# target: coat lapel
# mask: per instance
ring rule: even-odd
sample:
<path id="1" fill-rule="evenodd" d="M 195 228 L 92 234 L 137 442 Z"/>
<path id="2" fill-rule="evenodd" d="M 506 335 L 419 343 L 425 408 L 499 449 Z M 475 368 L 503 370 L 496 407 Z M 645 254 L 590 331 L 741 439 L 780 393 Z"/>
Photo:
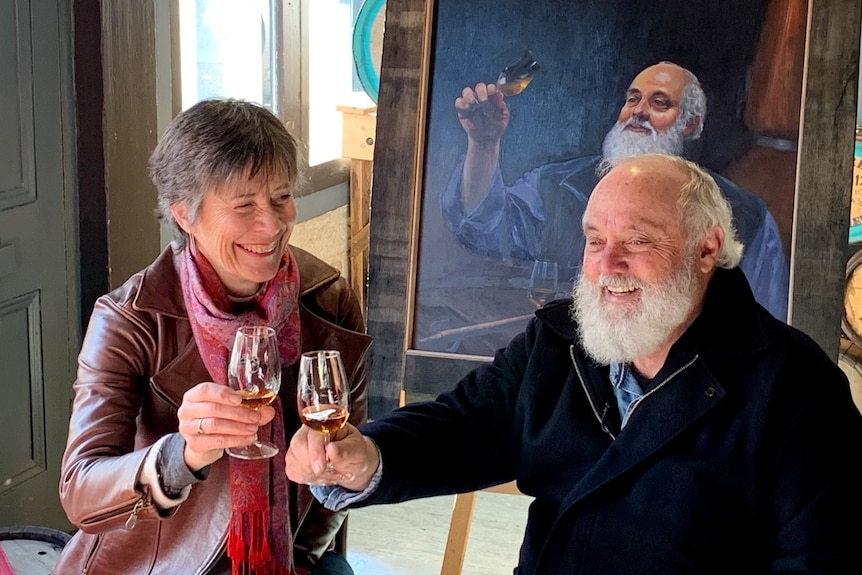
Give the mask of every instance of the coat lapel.
<path id="1" fill-rule="evenodd" d="M 596 463 L 572 489 L 561 505 L 561 513 L 610 482 L 625 474 L 635 472 L 638 466 L 649 465 L 650 459 L 661 456 L 661 450 L 693 425 L 718 404 L 725 395 L 724 389 L 700 360 L 695 359 L 693 363 L 656 388 L 652 394 L 644 398 L 641 404 L 636 408 L 627 424 Z"/>

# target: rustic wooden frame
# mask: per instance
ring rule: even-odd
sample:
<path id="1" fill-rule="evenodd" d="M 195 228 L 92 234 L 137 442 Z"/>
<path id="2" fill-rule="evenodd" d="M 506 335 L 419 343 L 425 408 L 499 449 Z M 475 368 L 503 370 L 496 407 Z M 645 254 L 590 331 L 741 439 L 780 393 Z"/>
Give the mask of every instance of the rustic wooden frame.
<path id="1" fill-rule="evenodd" d="M 483 361 L 476 357 L 417 352 L 407 347 L 407 331 L 412 313 L 420 191 L 432 37 L 433 0 L 388 0 L 378 107 L 377 140 L 374 167 L 370 237 L 367 324 L 375 341 L 370 354 L 370 408 L 372 417 L 396 408 L 406 380 L 411 390 L 435 393 L 440 385 L 451 387 L 462 374 Z M 802 110 L 799 137 L 791 268 L 790 323 L 811 335 L 829 354 L 837 358 L 847 256 L 852 157 L 857 91 L 861 10 L 858 0 L 809 0 Z"/>

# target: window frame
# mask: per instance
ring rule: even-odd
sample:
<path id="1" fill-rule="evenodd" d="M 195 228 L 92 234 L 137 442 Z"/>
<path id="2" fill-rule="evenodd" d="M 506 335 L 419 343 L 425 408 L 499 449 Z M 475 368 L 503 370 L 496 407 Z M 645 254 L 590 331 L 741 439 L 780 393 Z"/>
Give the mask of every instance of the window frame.
<path id="1" fill-rule="evenodd" d="M 274 81 L 278 106 L 277 115 L 296 139 L 299 145 L 299 168 L 302 175 L 296 191 L 296 197 L 304 197 L 340 184 L 348 183 L 350 175 L 349 159 L 340 157 L 312 166 L 308 163 L 310 134 L 309 109 L 309 66 L 308 47 L 310 0 L 287 1 L 283 0 L 272 0 L 274 4 L 274 26 L 278 26 L 275 42 L 275 54 L 276 67 Z M 171 0 L 171 41 L 172 115 L 176 115 L 182 108 L 179 0 Z M 286 82 L 284 78 L 298 78 L 296 82 Z"/>

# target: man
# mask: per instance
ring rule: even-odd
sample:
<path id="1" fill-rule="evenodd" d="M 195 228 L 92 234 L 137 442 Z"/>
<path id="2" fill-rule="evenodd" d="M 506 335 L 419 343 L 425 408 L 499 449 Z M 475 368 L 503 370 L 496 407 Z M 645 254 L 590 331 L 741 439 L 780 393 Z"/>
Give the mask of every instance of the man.
<path id="1" fill-rule="evenodd" d="M 351 426 L 325 448 L 322 435 L 303 427 L 293 436 L 286 460 L 286 473 L 296 482 L 331 484 L 312 489 L 327 507 L 362 506 L 479 489 L 515 479 L 521 492 L 532 497 L 517 575 L 595 574 L 862 573 L 862 499 L 857 496 L 862 470 L 862 421 L 841 370 L 811 339 L 758 306 L 738 265 L 742 248 L 732 228 L 730 210 L 713 179 L 694 164 L 675 156 L 646 155 L 621 162 L 601 180 L 591 195 L 582 221 L 587 246 L 572 300 L 559 300 L 545 306 L 491 363 L 473 370 L 451 391 L 430 402 L 411 404 L 358 429 Z M 323 473 L 327 455 L 337 474 Z"/>
<path id="2" fill-rule="evenodd" d="M 644 69 L 631 83 L 617 121 L 604 139 L 602 156 L 582 157 L 541 166 L 525 174 L 511 186 L 504 186 L 499 168 L 500 141 L 509 123 L 509 112 L 504 97 L 493 84 L 478 84 L 475 89 L 465 88 L 454 104 L 468 137 L 467 151 L 462 165 L 457 168 L 442 198 L 444 219 L 463 245 L 477 253 L 503 258 L 557 260 L 561 275 L 574 275 L 583 239 L 574 224 L 579 220 L 599 174 L 624 157 L 648 153 L 684 155 L 684 144 L 700 137 L 706 112 L 706 98 L 697 78 L 689 71 L 673 63 L 663 62 Z M 762 200 L 715 173 L 710 172 L 731 205 L 736 229 L 746 248 L 741 264 L 758 301 L 779 319 L 787 319 L 789 272 L 777 225 Z"/>

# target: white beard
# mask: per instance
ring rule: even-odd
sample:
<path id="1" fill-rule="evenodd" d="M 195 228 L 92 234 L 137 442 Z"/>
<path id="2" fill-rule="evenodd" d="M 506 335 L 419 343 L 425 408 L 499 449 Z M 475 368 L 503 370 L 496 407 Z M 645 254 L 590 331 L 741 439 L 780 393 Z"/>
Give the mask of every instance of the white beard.
<path id="1" fill-rule="evenodd" d="M 573 289 L 573 301 L 570 311 L 578 326 L 580 341 L 587 354 L 600 364 L 631 363 L 637 359 L 655 353 L 667 340 L 673 331 L 686 321 L 694 305 L 698 288 L 693 254 L 685 258 L 680 268 L 669 276 L 665 281 L 652 285 L 646 284 L 634 278 L 625 276 L 600 276 L 596 284 L 590 283 L 581 272 Z M 640 304 L 625 307 L 606 305 L 602 298 L 602 289 L 606 286 L 641 289 Z"/>
<path id="2" fill-rule="evenodd" d="M 683 133 L 685 126 L 682 113 L 671 128 L 664 132 L 657 131 L 648 121 L 642 121 L 633 116 L 625 123 L 617 122 L 606 135 L 602 147 L 603 154 L 602 163 L 608 168 L 613 167 L 623 158 L 654 153 L 682 156 L 684 152 L 684 138 Z M 650 133 L 646 134 L 625 130 L 626 126 L 637 126 L 649 128 Z"/>

